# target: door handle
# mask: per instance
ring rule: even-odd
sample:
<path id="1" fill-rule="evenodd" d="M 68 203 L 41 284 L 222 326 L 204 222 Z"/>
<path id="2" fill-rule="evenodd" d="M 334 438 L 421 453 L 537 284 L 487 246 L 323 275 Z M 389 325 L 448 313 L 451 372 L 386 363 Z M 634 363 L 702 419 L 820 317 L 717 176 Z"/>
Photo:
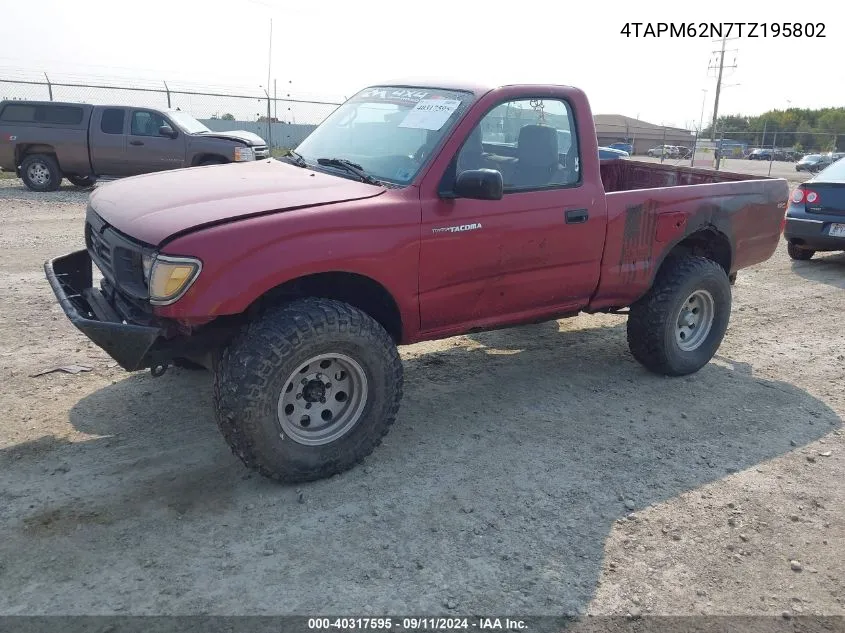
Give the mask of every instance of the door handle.
<path id="1" fill-rule="evenodd" d="M 567 224 L 576 224 L 583 223 L 587 221 L 589 216 L 587 209 L 573 209 L 565 211 L 565 220 Z"/>
<path id="2" fill-rule="evenodd" d="M 133 140 L 134 141 L 130 141 L 130 145 L 139 146 L 140 146 L 144 145 L 143 141 Z"/>

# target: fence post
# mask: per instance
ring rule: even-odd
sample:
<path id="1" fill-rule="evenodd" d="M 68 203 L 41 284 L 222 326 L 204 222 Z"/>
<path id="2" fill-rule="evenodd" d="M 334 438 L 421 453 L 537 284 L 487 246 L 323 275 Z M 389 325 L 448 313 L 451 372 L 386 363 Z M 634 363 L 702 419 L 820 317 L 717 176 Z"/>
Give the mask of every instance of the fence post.
<path id="1" fill-rule="evenodd" d="M 166 81 L 163 80 L 163 85 L 164 83 L 167 99 L 167 107 L 171 109 L 171 92 L 170 94 L 169 88 L 166 82 Z"/>
<path id="2" fill-rule="evenodd" d="M 47 83 L 47 84 L 49 96 L 49 100 L 53 102 L 53 98 L 52 85 L 45 71 L 44 75 Z"/>
<path id="3" fill-rule="evenodd" d="M 661 165 L 664 161 L 665 151 L 666 131 L 666 128 L 664 125 L 663 130 L 663 143 L 661 147 Z"/>
<path id="4" fill-rule="evenodd" d="M 771 174 L 772 165 L 774 158 L 774 154 L 776 150 L 776 146 L 777 130 L 774 131 L 773 144 L 772 151 L 770 155 L 770 162 L 769 166 L 768 175 L 769 177 Z"/>
<path id="5" fill-rule="evenodd" d="M 698 135 L 699 137 L 700 130 L 697 130 L 696 133 L 692 150 L 690 157 L 690 167 L 693 167 L 694 165 L 695 154 L 697 149 Z"/>
<path id="6" fill-rule="evenodd" d="M 722 149 L 724 133 L 724 129 L 720 131 L 718 147 L 717 145 L 716 151 L 716 161 L 715 170 L 719 171 L 720 167 L 722 158 Z"/>

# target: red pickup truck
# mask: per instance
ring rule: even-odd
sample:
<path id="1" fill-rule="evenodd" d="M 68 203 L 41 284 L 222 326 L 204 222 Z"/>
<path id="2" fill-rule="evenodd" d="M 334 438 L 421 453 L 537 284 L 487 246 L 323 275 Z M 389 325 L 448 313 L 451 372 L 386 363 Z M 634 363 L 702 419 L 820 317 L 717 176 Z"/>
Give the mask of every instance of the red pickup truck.
<path id="1" fill-rule="evenodd" d="M 395 420 L 402 395 L 403 370 L 396 346 L 482 330 L 597 312 L 627 313 L 627 339 L 633 356 L 651 371 L 674 376 L 695 372 L 711 360 L 726 331 L 731 309 L 731 284 L 738 270 L 770 258 L 780 239 L 788 193 L 787 181 L 619 159 L 600 162 L 590 106 L 582 90 L 550 85 L 484 86 L 438 82 L 425 85 L 394 85 L 369 87 L 345 102 L 287 157 L 240 165 L 209 166 L 128 178 L 100 186 L 91 194 L 85 227 L 86 249 L 45 262 L 46 276 L 71 322 L 129 371 L 148 368 L 158 376 L 171 364 L 212 368 L 216 415 L 224 438 L 246 465 L 282 482 L 313 480 L 347 470 L 372 451 Z M 92 262 L 103 278 L 95 287 Z"/>

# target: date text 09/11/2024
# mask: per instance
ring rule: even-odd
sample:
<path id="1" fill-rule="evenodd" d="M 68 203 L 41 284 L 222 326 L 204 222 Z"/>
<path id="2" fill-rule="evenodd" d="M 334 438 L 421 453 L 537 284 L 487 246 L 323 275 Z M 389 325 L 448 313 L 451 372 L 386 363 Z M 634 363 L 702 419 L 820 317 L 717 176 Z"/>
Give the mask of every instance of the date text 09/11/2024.
<path id="1" fill-rule="evenodd" d="M 463 617 L 414 617 L 392 618 L 388 617 L 368 618 L 361 617 L 339 618 L 323 618 L 317 617 L 308 619 L 308 630 L 315 631 L 391 631 L 395 628 L 399 631 L 429 631 L 474 630 L 484 631 L 507 630 L 514 631 L 527 629 L 527 623 L 523 620 L 514 618 L 484 617 L 471 618 Z"/>
<path id="2" fill-rule="evenodd" d="M 781 23 L 751 22 L 710 23 L 706 22 L 670 23 L 660 22 L 656 23 L 628 22 L 623 25 L 620 34 L 629 37 L 707 38 L 716 39 L 736 37 L 759 38 L 826 38 L 826 24 L 819 22 L 785 22 Z"/>

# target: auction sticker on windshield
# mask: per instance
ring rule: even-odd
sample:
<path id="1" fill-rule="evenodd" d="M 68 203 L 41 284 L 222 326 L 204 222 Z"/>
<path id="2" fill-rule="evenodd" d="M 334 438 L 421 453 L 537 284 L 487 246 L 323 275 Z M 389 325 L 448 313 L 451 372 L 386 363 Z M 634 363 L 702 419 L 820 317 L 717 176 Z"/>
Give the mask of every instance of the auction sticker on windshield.
<path id="1" fill-rule="evenodd" d="M 416 103 L 415 107 L 408 113 L 402 122 L 398 127 L 405 128 L 412 128 L 430 130 L 439 130 L 454 112 L 461 104 L 461 100 L 445 99 L 422 99 Z"/>

